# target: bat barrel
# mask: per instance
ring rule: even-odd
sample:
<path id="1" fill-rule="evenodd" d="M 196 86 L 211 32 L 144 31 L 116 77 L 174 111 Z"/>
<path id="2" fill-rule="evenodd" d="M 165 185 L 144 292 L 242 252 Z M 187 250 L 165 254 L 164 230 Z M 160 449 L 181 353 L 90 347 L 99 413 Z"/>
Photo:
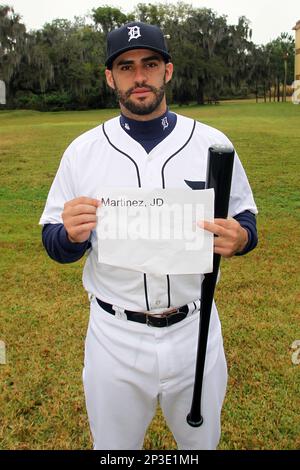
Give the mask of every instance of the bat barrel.
<path id="1" fill-rule="evenodd" d="M 213 188 L 215 193 L 215 202 L 214 206 L 215 214 L 215 218 L 227 218 L 231 185 L 231 181 L 234 159 L 234 148 L 227 146 L 215 145 L 209 148 L 207 168 L 206 188 Z"/>
<path id="2" fill-rule="evenodd" d="M 198 427 L 202 425 L 203 421 L 203 417 L 201 411 L 201 401 L 205 360 L 211 310 L 217 278 L 220 262 L 220 255 L 214 254 L 213 261 L 213 272 L 205 275 L 202 285 L 200 311 L 200 320 L 194 386 L 192 402 L 190 411 L 187 417 L 188 424 L 193 427 Z M 215 145 L 209 148 L 208 155 L 206 182 L 206 188 L 213 188 L 215 193 L 214 213 L 216 218 L 227 218 L 234 158 L 234 148 Z"/>

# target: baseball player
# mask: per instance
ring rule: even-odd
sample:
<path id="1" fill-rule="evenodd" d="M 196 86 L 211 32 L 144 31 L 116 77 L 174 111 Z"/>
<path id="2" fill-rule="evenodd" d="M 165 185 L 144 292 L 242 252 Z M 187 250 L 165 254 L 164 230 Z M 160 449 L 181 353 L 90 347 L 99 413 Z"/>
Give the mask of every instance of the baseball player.
<path id="1" fill-rule="evenodd" d="M 172 79 L 173 65 L 161 31 L 158 27 L 138 22 L 132 22 L 110 32 L 107 39 L 106 81 L 118 97 L 121 114 L 76 138 L 65 151 L 53 183 L 41 218 L 43 243 L 50 257 L 61 263 L 75 262 L 87 253 L 82 282 L 90 298 L 90 317 L 86 339 L 83 379 L 87 411 L 95 449 L 141 449 L 146 431 L 159 403 L 179 449 L 216 449 L 220 436 L 220 416 L 227 383 L 227 369 L 224 354 L 220 322 L 215 304 L 212 308 L 204 376 L 202 401 L 205 419 L 201 428 L 191 428 L 186 421 L 192 397 L 197 343 L 202 275 L 152 275 L 98 263 L 98 244 L 96 230 L 96 211 L 100 204 L 98 197 L 102 187 L 169 188 L 204 189 L 208 149 L 212 144 L 229 145 L 229 139 L 218 130 L 170 111 L 166 104 L 165 86 Z M 204 229 L 214 233 L 214 251 L 226 257 L 248 253 L 257 243 L 255 214 L 257 210 L 246 175 L 237 154 L 234 165 L 228 219 L 216 219 L 212 222 L 204 222 Z"/>

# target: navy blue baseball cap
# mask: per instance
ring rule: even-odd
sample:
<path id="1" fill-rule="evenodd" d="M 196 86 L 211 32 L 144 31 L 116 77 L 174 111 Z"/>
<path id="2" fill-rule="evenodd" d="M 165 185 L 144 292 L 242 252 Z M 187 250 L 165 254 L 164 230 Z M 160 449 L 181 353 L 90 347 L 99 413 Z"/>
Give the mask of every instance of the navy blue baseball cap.
<path id="1" fill-rule="evenodd" d="M 107 34 L 107 58 L 105 64 L 109 70 L 112 68 L 113 61 L 121 54 L 129 50 L 136 49 L 149 49 L 160 53 L 167 64 L 170 61 L 171 57 L 167 49 L 166 43 L 162 32 L 159 27 L 141 22 L 130 22 L 117 29 L 113 30 Z"/>

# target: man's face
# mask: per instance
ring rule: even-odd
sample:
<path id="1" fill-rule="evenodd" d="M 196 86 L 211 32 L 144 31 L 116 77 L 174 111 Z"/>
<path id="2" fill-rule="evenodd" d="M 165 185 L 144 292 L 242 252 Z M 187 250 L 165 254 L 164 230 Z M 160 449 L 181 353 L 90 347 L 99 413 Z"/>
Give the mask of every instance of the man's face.
<path id="1" fill-rule="evenodd" d="M 145 49 L 135 49 L 124 53 L 117 57 L 113 64 L 112 70 L 106 70 L 106 76 L 108 85 L 115 90 L 120 103 L 121 110 L 128 115 L 148 116 L 154 113 L 163 113 L 166 107 L 165 94 L 165 84 L 172 78 L 173 65 L 170 63 L 166 65 L 161 55 L 153 51 Z"/>

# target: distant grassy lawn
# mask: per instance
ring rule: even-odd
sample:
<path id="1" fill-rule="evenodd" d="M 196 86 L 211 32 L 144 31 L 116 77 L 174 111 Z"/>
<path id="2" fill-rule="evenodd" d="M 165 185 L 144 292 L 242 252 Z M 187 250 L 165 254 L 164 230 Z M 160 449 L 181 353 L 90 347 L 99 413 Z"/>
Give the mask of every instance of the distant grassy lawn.
<path id="1" fill-rule="evenodd" d="M 88 308 L 86 295 L 81 285 L 82 262 L 66 266 L 56 264 L 47 257 L 42 247 L 38 221 L 62 153 L 70 141 L 81 133 L 116 115 L 118 110 L 83 112 L 43 113 L 26 111 L 0 112 L 0 128 L 1 278 L 0 340 L 4 340 L 7 348 L 7 365 L 0 365 L 0 449 L 89 449 L 91 444 L 85 409 L 81 379 L 84 340 L 88 321 Z M 197 119 L 224 131 L 233 142 L 247 172 L 260 211 L 258 221 L 260 240 L 259 247 L 246 257 L 223 261 L 222 278 L 217 290 L 217 300 L 221 317 L 230 378 L 222 418 L 222 435 L 220 449 L 300 449 L 299 391 L 300 387 L 300 365 L 292 365 L 290 344 L 300 337 L 300 324 L 297 303 L 299 296 L 299 205 L 300 107 L 287 103 L 231 103 L 214 106 L 176 108 L 177 112 Z M 176 447 L 159 411 L 145 438 L 145 449 L 171 449 Z"/>

